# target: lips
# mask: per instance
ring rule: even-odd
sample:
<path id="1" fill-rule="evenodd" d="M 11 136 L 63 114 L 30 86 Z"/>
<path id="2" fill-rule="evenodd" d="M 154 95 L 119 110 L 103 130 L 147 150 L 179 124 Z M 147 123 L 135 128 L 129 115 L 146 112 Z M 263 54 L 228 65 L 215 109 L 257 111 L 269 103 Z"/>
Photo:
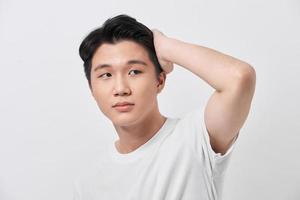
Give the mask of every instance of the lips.
<path id="1" fill-rule="evenodd" d="M 114 103 L 113 107 L 122 106 L 131 105 L 135 105 L 133 103 L 129 102 L 119 102 L 115 104 Z"/>
<path id="2" fill-rule="evenodd" d="M 133 103 L 127 102 L 120 102 L 118 103 L 113 106 L 115 110 L 121 113 L 124 113 L 129 112 L 133 109 L 134 105 Z"/>

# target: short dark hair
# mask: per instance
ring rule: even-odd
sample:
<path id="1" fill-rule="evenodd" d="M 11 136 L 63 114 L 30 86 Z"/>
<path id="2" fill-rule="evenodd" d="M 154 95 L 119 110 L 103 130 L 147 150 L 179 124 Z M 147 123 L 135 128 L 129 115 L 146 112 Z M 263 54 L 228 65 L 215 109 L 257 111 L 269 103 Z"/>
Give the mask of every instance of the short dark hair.
<path id="1" fill-rule="evenodd" d="M 79 54 L 81 58 L 84 62 L 84 71 L 90 87 L 91 89 L 91 77 L 92 59 L 94 54 L 99 47 L 104 43 L 115 44 L 118 42 L 126 40 L 133 41 L 139 44 L 144 47 L 147 52 L 150 59 L 155 66 L 156 76 L 158 80 L 159 75 L 163 70 L 160 65 L 156 54 L 153 39 L 153 34 L 151 30 L 147 27 L 133 18 L 125 14 L 121 14 L 111 18 L 107 19 L 100 28 L 98 28 L 89 33 L 82 42 L 79 48 Z"/>

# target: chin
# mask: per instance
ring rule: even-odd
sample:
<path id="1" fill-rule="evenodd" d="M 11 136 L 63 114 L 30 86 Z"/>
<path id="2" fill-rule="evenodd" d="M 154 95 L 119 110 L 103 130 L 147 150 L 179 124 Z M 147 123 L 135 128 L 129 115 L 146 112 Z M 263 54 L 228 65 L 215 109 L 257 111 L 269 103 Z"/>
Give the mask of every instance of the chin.
<path id="1" fill-rule="evenodd" d="M 114 125 L 115 126 L 130 126 L 135 124 L 138 123 L 138 122 L 140 118 L 139 116 L 134 116 L 127 113 L 120 113 L 122 114 L 118 114 L 111 118 L 110 119 Z"/>

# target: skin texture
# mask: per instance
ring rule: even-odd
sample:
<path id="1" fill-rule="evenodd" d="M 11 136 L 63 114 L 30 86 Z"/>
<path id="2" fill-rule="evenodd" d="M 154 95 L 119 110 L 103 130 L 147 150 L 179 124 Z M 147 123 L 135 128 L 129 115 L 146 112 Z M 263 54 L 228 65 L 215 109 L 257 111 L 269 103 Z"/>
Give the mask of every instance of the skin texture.
<path id="1" fill-rule="evenodd" d="M 166 73 L 162 72 L 157 80 L 154 66 L 149 57 L 145 49 L 140 45 L 132 41 L 121 41 L 115 44 L 102 44 L 95 53 L 92 60 L 91 83 L 92 87 L 91 92 L 98 106 L 105 116 L 111 120 L 119 136 L 119 140 L 115 142 L 115 146 L 120 153 L 128 153 L 133 151 L 140 146 L 148 141 L 159 129 L 167 119 L 159 112 L 157 100 L 157 96 L 164 87 L 166 78 Z M 112 107 L 115 103 L 125 101 L 134 103 L 132 110 L 125 112 L 121 112 Z M 140 64 L 126 64 L 130 60 L 136 60 L 143 61 L 147 66 Z M 96 67 L 102 64 L 107 64 L 111 67 L 98 68 L 95 72 Z"/>

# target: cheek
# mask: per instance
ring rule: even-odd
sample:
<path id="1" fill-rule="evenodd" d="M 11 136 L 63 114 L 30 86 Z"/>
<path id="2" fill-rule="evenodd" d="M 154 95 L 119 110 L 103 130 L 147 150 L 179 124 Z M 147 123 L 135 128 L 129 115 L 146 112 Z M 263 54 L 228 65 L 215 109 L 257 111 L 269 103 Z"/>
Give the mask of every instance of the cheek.
<path id="1" fill-rule="evenodd" d="M 95 100 L 102 111 L 104 111 L 108 109 L 107 107 L 110 106 L 111 102 L 108 100 L 110 100 L 108 92 L 106 88 L 101 87 L 97 86 L 99 87 L 94 87 L 93 91 L 93 95 Z"/>
<path id="2" fill-rule="evenodd" d="M 132 96 L 135 96 L 140 99 L 143 99 L 143 101 L 153 101 L 153 100 L 156 96 L 157 95 L 157 91 L 155 83 L 152 81 L 146 81 L 135 85 L 134 89 L 133 87 L 133 92 L 136 94 Z"/>

